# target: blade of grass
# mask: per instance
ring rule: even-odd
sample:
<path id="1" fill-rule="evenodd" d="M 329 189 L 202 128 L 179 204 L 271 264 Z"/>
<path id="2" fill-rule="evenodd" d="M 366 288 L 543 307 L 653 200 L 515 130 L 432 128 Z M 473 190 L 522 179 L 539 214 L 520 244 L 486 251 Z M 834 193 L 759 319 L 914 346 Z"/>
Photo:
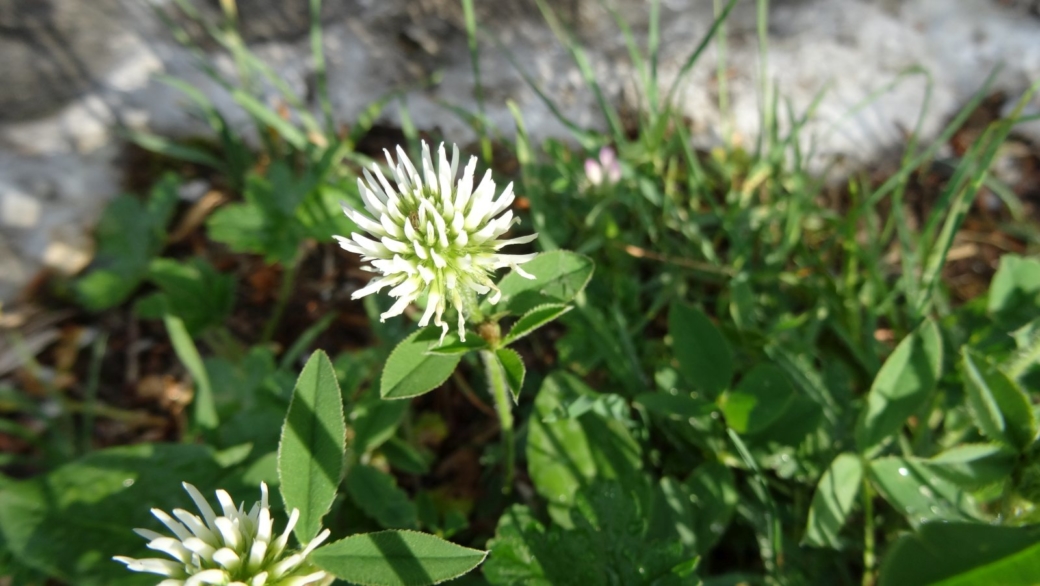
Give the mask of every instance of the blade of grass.
<path id="1" fill-rule="evenodd" d="M 529 87 L 535 92 L 539 99 L 556 119 L 568 129 L 583 148 L 588 149 L 594 148 L 599 141 L 598 137 L 593 133 L 583 128 L 565 116 L 562 112 L 524 68 L 522 68 L 516 58 L 497 37 L 489 36 L 490 39 L 519 73 Z"/>
<path id="2" fill-rule="evenodd" d="M 124 129 L 121 134 L 142 148 L 166 157 L 204 165 L 221 171 L 225 170 L 224 162 L 211 155 L 204 150 L 179 143 L 161 136 L 148 132 Z"/>
<path id="3" fill-rule="evenodd" d="M 557 38 L 567 49 L 578 68 L 583 80 L 593 93 L 599 107 L 606 120 L 615 141 L 619 145 L 627 142 L 625 134 L 617 110 L 606 98 L 598 82 L 587 53 L 582 48 L 569 29 L 560 22 L 554 10 L 543 0 L 534 0 L 546 21 Z"/>
<path id="4" fill-rule="evenodd" d="M 235 89 L 231 93 L 233 99 L 257 121 L 276 131 L 285 141 L 300 151 L 306 150 L 308 141 L 303 133 L 273 110 L 269 108 L 252 95 L 241 89 Z"/>
<path id="5" fill-rule="evenodd" d="M 726 27 L 722 24 L 716 34 L 717 59 L 716 72 L 716 80 L 718 96 L 718 104 L 722 125 L 722 135 L 725 141 L 730 141 L 732 129 L 731 114 L 729 106 L 728 81 L 726 61 L 727 35 Z M 713 6 L 714 14 L 717 19 L 723 8 L 722 0 L 713 0 Z"/>
<path id="6" fill-rule="evenodd" d="M 196 386 L 194 417 L 196 426 L 205 431 L 215 430 L 219 424 L 214 395 L 208 375 L 201 357 L 195 344 L 180 317 L 167 313 L 163 318 L 172 345 L 176 354 L 191 376 Z"/>
<path id="7" fill-rule="evenodd" d="M 967 215 L 976 194 L 986 178 L 989 168 L 998 151 L 1017 122 L 1017 118 L 1036 92 L 1040 89 L 1040 82 L 1036 82 L 1022 97 L 1009 117 L 991 124 L 983 134 L 969 150 L 959 168 L 960 176 L 950 180 L 951 187 L 941 197 L 929 220 L 929 226 L 936 224 L 943 210 L 949 208 L 936 242 L 931 247 L 922 278 L 922 288 L 914 304 L 919 316 L 925 314 L 933 300 L 932 293 L 937 283 L 956 234 Z M 930 232 L 927 225 L 923 237 L 929 236 Z"/>
<path id="8" fill-rule="evenodd" d="M 656 107 L 654 89 L 651 85 L 651 74 L 647 66 L 647 60 L 640 50 L 630 27 L 621 14 L 604 0 L 600 0 L 600 5 L 610 14 L 621 33 L 632 63 L 636 68 L 642 90 L 641 95 L 647 99 L 646 107 L 640 109 L 649 112 L 652 119 L 656 113 Z M 651 7 L 651 28 L 653 25 L 653 11 L 658 2 L 654 0 Z"/>
<path id="9" fill-rule="evenodd" d="M 993 70 L 983 83 L 981 87 L 958 113 L 946 128 L 925 151 L 913 158 L 909 164 L 902 167 L 891 177 L 870 195 L 866 203 L 870 206 L 874 206 L 893 190 L 904 177 L 910 174 L 927 161 L 933 159 L 935 155 L 963 125 L 972 112 L 976 109 L 988 93 L 1000 69 L 998 67 Z"/>
<path id="10" fill-rule="evenodd" d="M 523 192 L 531 201 L 531 216 L 541 249 L 546 252 L 560 248 L 557 242 L 553 239 L 547 226 L 545 213 L 546 203 L 542 197 L 543 191 L 534 185 L 534 174 L 531 170 L 534 165 L 534 155 L 519 106 L 511 100 L 507 100 L 507 106 L 512 114 L 516 127 L 516 154 L 520 167 L 520 179 Z"/>
<path id="11" fill-rule="evenodd" d="M 493 155 L 491 141 L 488 135 L 488 127 L 484 124 L 485 118 L 484 89 L 481 81 L 476 21 L 473 0 L 462 0 L 467 41 L 474 81 L 475 96 L 477 104 L 477 111 L 481 126 L 477 129 L 480 139 L 483 158 L 487 164 L 491 164 Z"/>
<path id="12" fill-rule="evenodd" d="M 324 118 L 325 130 L 328 137 L 336 136 L 336 131 L 332 108 L 328 93 L 327 70 L 323 47 L 323 29 L 321 21 L 321 0 L 310 0 L 310 28 L 309 33 L 312 57 L 315 69 L 316 92 Z"/>
<path id="13" fill-rule="evenodd" d="M 687 58 L 681 67 L 676 77 L 673 81 L 666 95 L 665 103 L 668 105 L 672 104 L 673 97 L 679 85 L 699 58 L 731 11 L 736 4 L 738 0 L 729 0 L 722 11 L 715 19 L 708 31 L 694 50 Z"/>
<path id="14" fill-rule="evenodd" d="M 91 353 L 83 404 L 80 448 L 82 453 L 89 453 L 93 447 L 93 436 L 97 395 L 99 385 L 101 364 L 107 348 L 107 334 L 99 334 L 91 346 Z"/>

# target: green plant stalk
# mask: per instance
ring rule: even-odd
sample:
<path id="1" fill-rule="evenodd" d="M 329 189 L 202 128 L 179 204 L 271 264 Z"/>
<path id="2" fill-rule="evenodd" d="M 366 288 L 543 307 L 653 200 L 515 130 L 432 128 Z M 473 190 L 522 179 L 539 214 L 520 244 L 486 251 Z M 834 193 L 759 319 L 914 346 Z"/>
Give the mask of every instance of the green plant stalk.
<path id="1" fill-rule="evenodd" d="M 757 16 L 757 32 L 759 44 L 760 92 L 762 103 L 762 112 L 761 129 L 758 136 L 758 144 L 756 149 L 759 154 L 763 153 L 764 146 L 768 151 L 772 149 L 774 138 L 771 131 L 773 127 L 775 115 L 775 108 L 770 96 L 771 87 L 768 76 L 768 34 L 769 0 L 757 0 L 756 12 Z M 767 144 L 763 145 L 763 137 L 768 136 Z"/>
<path id="2" fill-rule="evenodd" d="M 515 435 L 511 401 L 505 379 L 505 375 L 494 353 L 489 350 L 482 350 L 480 354 L 485 366 L 486 374 L 502 431 L 504 452 L 504 464 L 505 468 L 503 488 L 503 493 L 510 494 L 513 482 L 515 463 Z"/>
<path id="3" fill-rule="evenodd" d="M 321 14 L 321 0 L 310 0 L 310 38 L 312 57 L 314 61 L 317 90 L 317 95 L 325 122 L 325 130 L 330 138 L 334 136 L 336 132 L 331 103 L 329 99 L 327 80 L 327 68 L 324 56 L 323 48 Z"/>
<path id="4" fill-rule="evenodd" d="M 863 474 L 863 484 L 862 493 L 864 512 L 864 552 L 863 556 L 864 570 L 862 581 L 862 586 L 873 586 L 875 582 L 874 575 L 874 569 L 876 564 L 875 541 L 875 535 L 872 487 L 867 474 Z M 865 462 L 864 467 L 869 466 L 869 462 Z"/>
<path id="5" fill-rule="evenodd" d="M 84 400 L 83 419 L 81 431 L 81 451 L 86 454 L 92 450 L 92 438 L 96 411 L 97 395 L 100 377 L 101 362 L 105 354 L 107 343 L 107 334 L 100 334 L 92 345 L 91 360 L 88 372 L 87 384 L 84 394 Z"/>
<path id="6" fill-rule="evenodd" d="M 491 165 L 493 152 L 485 121 L 484 94 L 480 73 L 476 18 L 473 6 L 473 0 L 462 0 L 469 53 L 474 81 L 475 96 L 479 118 L 478 132 L 480 136 L 482 155 L 485 163 Z"/>
<path id="7" fill-rule="evenodd" d="M 284 272 L 275 307 L 268 322 L 265 325 L 261 338 L 260 343 L 264 344 L 271 341 L 284 313 L 293 288 L 302 258 L 302 247 Z"/>
<path id="8" fill-rule="evenodd" d="M 722 23 L 716 34 L 717 58 L 717 69 L 716 74 L 718 97 L 718 105 L 723 123 L 723 135 L 728 143 L 731 137 L 731 128 L 729 110 L 729 99 L 726 72 L 726 56 L 727 40 L 726 27 Z M 722 0 L 714 0 L 714 14 L 717 19 L 723 8 Z"/>

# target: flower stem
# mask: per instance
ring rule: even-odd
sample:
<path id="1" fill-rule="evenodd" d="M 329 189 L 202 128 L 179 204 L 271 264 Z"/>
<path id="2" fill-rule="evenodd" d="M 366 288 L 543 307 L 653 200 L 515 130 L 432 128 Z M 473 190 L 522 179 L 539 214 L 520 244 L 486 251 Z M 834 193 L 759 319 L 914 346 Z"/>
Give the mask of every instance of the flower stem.
<path id="1" fill-rule="evenodd" d="M 862 492 L 865 521 L 864 544 L 864 552 L 863 556 L 864 570 L 862 578 L 862 586 L 873 586 L 875 582 L 874 568 L 876 563 L 875 546 L 875 533 L 873 503 L 873 490 L 869 481 L 864 474 Z"/>
<path id="2" fill-rule="evenodd" d="M 505 476 L 503 486 L 503 492 L 507 494 L 511 492 L 513 482 L 515 462 L 515 437 L 513 423 L 512 406 L 503 370 L 497 358 L 493 352 L 484 350 L 479 353 L 484 363 L 491 393 L 494 399 L 503 437 Z"/>
<path id="3" fill-rule="evenodd" d="M 275 307 L 263 330 L 260 343 L 264 344 L 271 341 L 280 322 L 292 293 L 298 270 L 302 260 L 302 247 L 289 265 L 283 272 Z"/>

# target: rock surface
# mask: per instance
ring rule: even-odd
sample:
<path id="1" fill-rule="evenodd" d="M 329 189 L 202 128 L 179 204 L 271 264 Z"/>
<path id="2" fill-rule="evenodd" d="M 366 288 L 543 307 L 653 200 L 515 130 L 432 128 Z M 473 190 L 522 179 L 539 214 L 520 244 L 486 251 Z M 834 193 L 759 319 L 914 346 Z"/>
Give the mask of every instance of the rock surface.
<path id="1" fill-rule="evenodd" d="M 158 72 L 185 78 L 215 100 L 235 124 L 245 128 L 247 120 L 224 92 L 196 68 L 191 52 L 177 44 L 153 8 L 139 0 L 9 0 L 0 6 L 0 147 L 0 300 L 11 298 L 42 265 L 61 271 L 78 271 L 90 256 L 89 233 L 107 199 L 118 193 L 124 172 L 119 127 L 143 127 L 173 137 L 197 136 L 207 129 L 186 109 L 180 94 L 153 79 Z M 994 85 L 1013 99 L 1040 78 L 1040 3 L 1035 0 L 775 0 L 771 3 L 765 72 L 798 112 L 805 110 L 820 90 L 827 88 L 809 130 L 822 156 L 841 155 L 849 165 L 862 165 L 900 147 L 904 131 L 915 127 L 929 79 L 933 89 L 922 127 L 934 135 L 998 64 L 1004 63 Z M 330 96 L 338 120 L 351 121 L 378 97 L 403 88 L 409 114 L 418 126 L 438 130 L 458 143 L 473 140 L 473 132 L 441 104 L 447 103 L 475 111 L 474 87 L 460 4 L 453 0 L 326 0 L 323 13 Z M 572 122 L 602 128 L 604 121 L 569 54 L 546 25 L 533 0 L 476 3 L 483 34 L 480 55 L 488 118 L 507 134 L 514 126 L 506 101 L 517 103 L 534 138 L 567 137 L 567 131 L 520 76 L 507 53 L 539 84 Z M 728 134 L 751 143 L 759 125 L 760 64 L 754 1 L 741 0 L 728 23 L 726 53 L 729 111 L 720 113 L 716 46 L 710 46 L 679 87 L 678 102 L 693 124 L 699 145 L 713 144 Z M 313 76 L 309 54 L 307 1 L 237 0 L 242 29 L 259 56 L 301 95 L 312 94 Z M 585 46 L 604 91 L 615 103 L 637 108 L 639 96 L 626 46 L 612 19 L 597 0 L 570 0 L 552 4 Z M 712 3 L 707 0 L 662 0 L 660 83 L 666 89 L 712 22 Z M 614 4 L 644 44 L 648 18 L 645 0 L 615 0 Z M 231 62 L 196 29 L 190 29 L 220 70 L 231 72 Z M 219 0 L 195 0 L 204 13 L 217 18 Z M 898 80 L 891 89 L 860 108 L 866 96 Z M 383 114 L 387 123 L 396 124 L 400 110 L 394 104 Z M 152 0 L 157 9 L 174 14 L 171 0 Z M 1040 122 L 1021 129 L 1040 141 Z M 913 68 L 928 72 L 899 77 Z"/>

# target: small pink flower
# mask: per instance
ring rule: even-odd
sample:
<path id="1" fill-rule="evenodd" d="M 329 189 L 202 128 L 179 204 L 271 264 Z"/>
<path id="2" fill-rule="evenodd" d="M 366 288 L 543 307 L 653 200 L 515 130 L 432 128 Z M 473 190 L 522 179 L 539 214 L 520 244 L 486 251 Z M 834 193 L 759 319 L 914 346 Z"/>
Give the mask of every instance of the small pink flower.
<path id="1" fill-rule="evenodd" d="M 594 159 L 586 159 L 584 164 L 586 175 L 590 183 L 595 186 L 602 184 L 605 180 L 610 184 L 617 183 L 621 178 L 621 169 L 614 150 L 610 147 L 605 146 L 599 151 L 598 161 Z"/>

